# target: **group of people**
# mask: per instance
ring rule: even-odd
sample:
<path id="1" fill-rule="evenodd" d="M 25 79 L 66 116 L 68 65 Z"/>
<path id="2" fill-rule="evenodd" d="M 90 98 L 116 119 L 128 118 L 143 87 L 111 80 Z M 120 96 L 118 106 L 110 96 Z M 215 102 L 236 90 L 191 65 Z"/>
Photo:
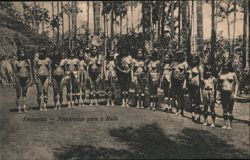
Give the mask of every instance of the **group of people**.
<path id="1" fill-rule="evenodd" d="M 191 101 L 191 106 L 192 120 L 195 122 L 200 122 L 200 116 L 203 115 L 205 120 L 203 125 L 208 125 L 209 108 L 212 120 L 211 127 L 215 127 L 215 103 L 218 92 L 221 94 L 221 102 L 223 109 L 223 115 L 225 122 L 223 129 L 232 129 L 234 98 L 237 92 L 237 77 L 233 69 L 232 63 L 226 51 L 221 69 L 215 75 L 213 71 L 213 63 L 208 58 L 204 58 L 203 63 L 200 63 L 199 55 L 195 54 L 190 57 L 187 63 L 184 51 L 176 51 L 171 53 L 164 51 L 160 54 L 157 49 L 152 49 L 147 55 L 144 49 L 138 49 L 137 53 L 132 57 L 127 48 L 120 48 L 117 53 L 109 52 L 105 55 L 98 51 L 98 46 L 92 46 L 92 48 L 79 48 L 72 50 L 68 49 L 67 51 L 55 49 L 53 55 L 49 56 L 45 48 L 41 48 L 32 62 L 26 56 L 25 49 L 21 47 L 18 48 L 17 56 L 18 58 L 14 63 L 14 67 L 17 98 L 16 105 L 17 103 L 18 113 L 22 113 L 21 106 L 21 100 L 23 100 L 23 112 L 28 112 L 27 103 L 27 91 L 31 82 L 35 82 L 37 89 L 37 100 L 40 111 L 46 111 L 48 102 L 48 90 L 49 86 L 53 86 L 53 98 L 55 105 L 55 109 L 62 109 L 63 105 L 63 97 L 64 85 L 67 89 L 67 108 L 71 108 L 75 105 L 83 106 L 88 99 L 90 105 L 94 105 L 98 103 L 98 99 L 104 99 L 106 105 L 114 105 L 119 98 L 123 107 L 129 107 L 129 95 L 131 84 L 134 84 L 135 90 L 134 98 L 136 102 L 136 108 L 144 108 L 152 110 L 157 110 L 160 105 L 158 92 L 160 87 L 164 92 L 164 111 L 173 113 L 172 108 L 176 108 L 175 116 L 184 116 L 184 96 L 187 92 Z M 164 56 L 159 59 L 160 55 Z"/>

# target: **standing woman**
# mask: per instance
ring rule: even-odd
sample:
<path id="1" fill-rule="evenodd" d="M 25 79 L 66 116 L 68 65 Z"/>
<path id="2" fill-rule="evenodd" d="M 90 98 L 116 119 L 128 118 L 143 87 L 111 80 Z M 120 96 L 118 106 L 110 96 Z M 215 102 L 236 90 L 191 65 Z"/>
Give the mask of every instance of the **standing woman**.
<path id="1" fill-rule="evenodd" d="M 172 67 L 173 67 L 172 60 L 173 57 L 172 54 L 166 54 L 164 58 L 163 70 L 162 77 L 162 84 L 165 96 L 165 98 L 166 106 L 165 111 L 170 112 L 172 112 L 172 108 L 170 103 L 171 93 L 171 83 Z"/>
<path id="2" fill-rule="evenodd" d="M 200 106 L 201 102 L 201 91 L 200 93 L 201 85 L 201 80 L 203 77 L 203 70 L 199 64 L 200 60 L 199 55 L 193 54 L 191 57 L 190 66 L 187 72 L 188 79 L 187 84 L 189 95 L 191 102 L 192 116 L 192 120 L 195 122 L 200 122 L 200 118 L 201 110 Z"/>
<path id="3" fill-rule="evenodd" d="M 219 88 L 221 95 L 221 102 L 223 109 L 223 115 L 225 123 L 225 125 L 221 128 L 226 129 L 232 129 L 233 111 L 234 103 L 234 99 L 236 95 L 237 97 L 238 86 L 238 82 L 236 74 L 233 69 L 232 62 L 230 61 L 226 61 L 222 66 L 222 71 L 220 75 L 219 76 Z"/>
<path id="4" fill-rule="evenodd" d="M 18 113 L 22 113 L 20 104 L 21 102 L 21 95 L 23 98 L 23 106 L 24 112 L 28 112 L 27 107 L 27 93 L 29 85 L 30 83 L 31 85 L 32 73 L 32 68 L 31 63 L 29 59 L 27 59 L 26 54 L 23 48 L 19 47 L 17 53 L 18 59 L 14 61 L 14 75 L 16 87 L 16 96 L 17 94 L 16 104 L 18 109 Z"/>
<path id="5" fill-rule="evenodd" d="M 101 70 L 102 66 L 101 59 L 102 61 L 102 56 L 99 52 L 98 54 L 98 50 L 96 46 L 93 46 L 91 49 L 91 53 L 87 60 L 88 62 L 88 72 L 87 70 L 90 79 L 91 85 L 90 98 L 91 104 L 89 105 L 93 105 L 97 104 L 97 100 L 99 95 L 99 86 L 98 88 L 101 78 Z"/>
<path id="6" fill-rule="evenodd" d="M 158 59 L 158 52 L 156 50 L 152 50 L 151 53 L 151 57 L 147 65 L 147 69 L 148 73 L 147 72 L 149 82 L 150 92 L 150 107 L 148 109 L 156 110 L 156 107 L 158 99 L 157 94 L 157 90 L 159 85 L 160 77 L 160 72 L 161 64 L 159 60 Z"/>
<path id="7" fill-rule="evenodd" d="M 175 115 L 178 116 L 183 116 L 184 114 L 184 92 L 186 89 L 186 74 L 188 66 L 187 62 L 185 60 L 184 53 L 183 51 L 179 51 L 175 53 L 175 55 L 173 69 L 171 77 L 171 81 L 172 99 L 172 107 L 175 106 L 176 106 L 176 99 L 178 104 L 176 108 L 176 112 Z"/>
<path id="8" fill-rule="evenodd" d="M 136 98 L 137 104 L 136 108 L 144 108 L 144 104 L 143 104 L 145 96 L 145 86 L 146 78 L 145 69 L 146 71 L 145 64 L 145 59 L 144 55 L 142 51 L 142 49 L 139 49 L 135 59 L 133 59 L 132 68 L 132 80 L 135 82 L 136 86 Z"/>
<path id="9" fill-rule="evenodd" d="M 79 95 L 78 97 L 79 91 L 78 85 L 79 83 L 79 60 L 80 59 L 76 58 L 76 52 L 69 49 L 68 52 L 68 57 L 66 61 L 66 73 L 68 77 L 67 86 L 67 93 L 68 109 L 73 108 L 73 101 L 75 106 L 76 104 L 77 106 L 76 99 L 77 99 L 79 105 Z"/>
<path id="10" fill-rule="evenodd" d="M 66 66 L 66 60 L 62 58 L 64 53 L 62 50 L 61 52 L 57 49 L 55 49 L 54 52 L 54 56 L 52 62 L 52 68 L 53 72 L 52 77 L 52 81 L 54 96 L 55 110 L 59 109 L 59 111 L 62 107 L 63 97 L 63 78 L 65 74 Z M 59 101 L 59 106 L 58 103 L 58 99 Z"/>
<path id="11" fill-rule="evenodd" d="M 51 83 L 51 60 L 46 55 L 46 50 L 45 48 L 41 48 L 39 53 L 39 57 L 34 59 L 34 75 L 37 87 L 37 101 L 41 112 L 42 111 L 47 111 L 48 94 L 48 90 L 49 86 Z M 44 102 L 43 109 L 41 104 L 42 92 L 44 96 Z"/>
<path id="12" fill-rule="evenodd" d="M 79 65 L 79 86 L 81 95 L 80 96 L 81 101 L 80 104 L 82 106 L 84 105 L 83 102 L 85 98 L 86 83 L 87 77 L 87 67 L 86 58 L 83 50 L 78 49 L 78 53 Z"/>
<path id="13" fill-rule="evenodd" d="M 117 78 L 117 73 L 116 75 L 115 67 L 114 54 L 111 50 L 107 56 L 105 63 L 106 63 L 105 66 L 105 71 L 104 75 L 105 73 L 105 78 L 107 85 L 106 94 L 107 100 L 107 104 L 108 106 L 112 105 L 112 106 L 114 105 L 115 91 L 115 82 Z"/>
<path id="14" fill-rule="evenodd" d="M 130 56 L 128 51 L 127 48 L 123 47 L 120 48 L 120 53 L 116 58 L 116 67 L 118 79 L 119 83 L 121 87 L 122 107 L 129 107 L 128 103 L 127 105 L 128 97 L 129 86 L 131 79 L 131 75 L 132 61 L 132 57 Z"/>

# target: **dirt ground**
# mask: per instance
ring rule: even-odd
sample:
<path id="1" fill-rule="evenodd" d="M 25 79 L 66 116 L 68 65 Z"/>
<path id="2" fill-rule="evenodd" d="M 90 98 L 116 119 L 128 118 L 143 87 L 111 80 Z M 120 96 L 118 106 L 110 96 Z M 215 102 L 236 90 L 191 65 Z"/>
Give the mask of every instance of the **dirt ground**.
<path id="1" fill-rule="evenodd" d="M 250 158 L 250 132 L 250 108 L 249 103 L 236 103 L 234 111 L 235 120 L 233 122 L 233 130 L 225 130 L 221 129 L 223 123 L 221 106 L 217 106 L 216 110 L 218 118 L 216 119 L 217 127 L 213 128 L 193 123 L 190 119 L 190 113 L 185 112 L 185 117 L 177 117 L 172 114 L 159 111 L 152 111 L 133 108 L 122 108 L 118 106 L 96 106 L 76 107 L 75 109 L 54 111 L 51 107 L 48 112 L 40 112 L 37 107 L 36 98 L 36 90 L 33 86 L 28 93 L 29 97 L 27 105 L 33 109 L 27 114 L 17 114 L 15 103 L 15 90 L 8 88 L 0 88 L 0 146 L 1 160 L 27 160 L 31 159 L 38 160 L 69 160 L 92 159 L 142 159 L 191 158 Z M 52 91 L 50 88 L 49 105 L 52 106 Z"/>

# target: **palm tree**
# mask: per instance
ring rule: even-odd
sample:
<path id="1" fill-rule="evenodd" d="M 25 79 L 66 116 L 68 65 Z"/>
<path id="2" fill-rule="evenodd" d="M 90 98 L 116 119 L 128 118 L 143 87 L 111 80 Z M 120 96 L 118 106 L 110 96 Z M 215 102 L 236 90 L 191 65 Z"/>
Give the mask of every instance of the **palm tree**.
<path id="1" fill-rule="evenodd" d="M 58 25 L 57 28 L 57 43 L 59 46 L 59 39 L 60 32 L 59 28 L 60 30 L 60 25 Z M 57 0 L 57 17 L 59 14 L 60 11 L 59 10 L 59 2 Z M 58 18 L 59 18 L 60 17 L 58 17 Z"/>
<path id="2" fill-rule="evenodd" d="M 98 1 L 93 1 L 93 5 L 94 17 L 94 35 L 99 35 L 100 29 L 100 2 Z"/>
<path id="3" fill-rule="evenodd" d="M 216 16 L 215 11 L 215 0 L 212 0 L 212 4 L 211 5 L 212 9 L 211 24 L 212 24 L 211 31 L 211 49 L 210 58 L 211 62 L 214 62 L 215 60 L 216 44 L 216 35 L 215 22 L 216 24 L 215 19 L 215 14 Z"/>
<path id="4" fill-rule="evenodd" d="M 243 44 L 242 48 L 243 54 L 243 60 L 242 64 L 243 68 L 248 67 L 247 64 L 247 63 L 249 64 L 248 60 L 247 59 L 247 27 L 249 30 L 249 18 L 247 17 L 249 13 L 248 14 L 249 10 L 250 9 L 246 7 L 248 6 L 249 7 L 249 4 L 247 5 L 247 2 L 248 1 L 244 0 L 243 3 L 243 10 L 244 8 L 243 15 L 244 13 L 243 18 Z M 248 42 L 249 40 L 249 34 L 248 36 Z M 248 18 L 248 22 L 247 20 Z"/>
<path id="5" fill-rule="evenodd" d="M 162 31 L 160 31 L 162 35 L 164 33 L 165 21 L 166 14 L 165 10 L 166 6 L 166 1 L 162 1 L 163 5 L 162 3 L 161 17 L 161 29 L 160 30 Z"/>
<path id="6" fill-rule="evenodd" d="M 72 10 L 72 26 L 73 38 L 74 42 L 76 39 L 77 25 L 77 1 L 73 1 L 71 2 L 72 4 L 72 8 L 71 6 Z"/>
<path id="7" fill-rule="evenodd" d="M 202 53 L 203 49 L 203 16 L 202 3 L 204 2 L 200 1 L 195 2 L 197 3 L 196 8 L 197 6 L 197 48 L 200 53 Z"/>
<path id="8" fill-rule="evenodd" d="M 233 4 L 234 6 L 234 18 L 233 23 L 234 21 L 233 26 L 233 45 L 232 46 L 234 51 L 235 39 L 235 35 L 236 23 L 236 19 L 237 7 L 236 9 L 237 4 L 236 0 L 234 0 Z"/>
<path id="9" fill-rule="evenodd" d="M 52 10 L 52 19 L 56 18 L 55 17 L 54 12 L 54 4 L 52 0 L 51 4 Z M 55 35 L 55 31 L 54 27 L 52 28 L 53 32 L 53 40 L 54 42 Z"/>
<path id="10" fill-rule="evenodd" d="M 62 45 L 64 45 L 64 10 L 63 1 L 61 1 L 61 13 L 62 17 L 61 15 L 62 22 L 61 26 L 62 30 L 61 32 L 62 38 Z"/>
<path id="11" fill-rule="evenodd" d="M 71 37 L 70 39 L 71 33 L 71 24 L 70 26 L 71 22 L 71 16 L 72 10 L 69 2 L 66 4 L 65 5 L 64 10 L 65 12 L 68 16 L 68 47 L 71 48 L 71 39 L 70 41 Z"/>

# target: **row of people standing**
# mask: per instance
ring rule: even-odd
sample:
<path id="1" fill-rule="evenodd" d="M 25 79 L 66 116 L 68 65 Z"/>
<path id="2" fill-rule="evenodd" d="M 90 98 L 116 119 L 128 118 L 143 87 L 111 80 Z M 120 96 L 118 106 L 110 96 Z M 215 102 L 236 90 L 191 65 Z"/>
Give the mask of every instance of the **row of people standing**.
<path id="1" fill-rule="evenodd" d="M 113 105 L 118 96 L 121 100 L 121 106 L 128 107 L 129 95 L 129 91 L 131 83 L 135 84 L 135 96 L 137 108 L 145 108 L 155 110 L 160 106 L 159 99 L 158 89 L 163 88 L 165 96 L 165 110 L 172 113 L 172 107 L 176 107 L 176 111 L 175 115 L 183 116 L 184 112 L 184 95 L 187 88 L 191 102 L 192 119 L 197 123 L 200 119 L 200 115 L 203 113 L 205 120 L 204 125 L 208 124 L 207 118 L 209 106 L 212 119 L 211 127 L 215 127 L 215 107 L 216 91 L 219 90 L 221 94 L 221 98 L 225 122 L 224 129 L 230 129 L 232 125 L 234 96 L 237 91 L 237 79 L 235 74 L 232 69 L 232 65 L 230 61 L 226 61 L 222 66 L 220 74 L 215 78 L 212 74 L 212 62 L 206 62 L 201 66 L 196 56 L 192 57 L 189 64 L 185 61 L 184 52 L 180 51 L 174 54 L 164 53 L 164 60 L 159 59 L 159 54 L 157 50 L 152 50 L 149 55 L 145 55 L 140 49 L 134 58 L 130 56 L 126 48 L 121 48 L 119 54 L 115 54 L 111 52 L 104 56 L 98 52 L 98 48 L 94 46 L 90 49 L 75 49 L 74 51 L 68 50 L 66 54 L 56 49 L 51 59 L 46 55 L 46 49 L 44 48 L 39 51 L 39 55 L 34 58 L 33 66 L 25 56 L 25 52 L 23 48 L 18 48 L 18 60 L 14 63 L 17 97 L 17 101 L 18 113 L 22 112 L 20 105 L 21 96 L 23 96 L 23 106 L 24 112 L 28 111 L 26 104 L 26 95 L 29 84 L 34 79 L 37 87 L 37 101 L 41 111 L 47 110 L 48 96 L 48 89 L 51 84 L 53 87 L 54 95 L 55 109 L 61 109 L 63 101 L 63 86 L 67 85 L 67 107 L 71 108 L 75 105 L 84 105 L 84 100 L 89 98 L 91 106 L 97 104 L 97 100 L 103 95 L 107 105 Z M 204 105 L 204 109 L 201 113 L 201 99 Z M 146 99 L 150 103 L 146 106 Z M 42 94 L 45 96 L 42 103 Z M 121 88 L 117 93 L 117 88 Z M 34 71 L 34 78 L 32 71 Z"/>

